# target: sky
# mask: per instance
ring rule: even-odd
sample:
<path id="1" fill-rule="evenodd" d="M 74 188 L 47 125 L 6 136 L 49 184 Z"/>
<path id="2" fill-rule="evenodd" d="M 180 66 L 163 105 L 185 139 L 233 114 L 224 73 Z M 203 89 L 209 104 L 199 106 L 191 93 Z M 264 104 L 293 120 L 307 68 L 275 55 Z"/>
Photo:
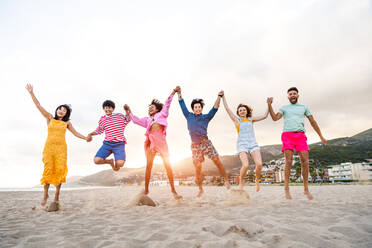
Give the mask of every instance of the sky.
<path id="1" fill-rule="evenodd" d="M 58 105 L 67 103 L 72 105 L 71 121 L 77 131 L 85 135 L 95 129 L 103 113 L 101 105 L 104 100 L 111 99 L 117 104 L 115 112 L 123 112 L 122 106 L 127 103 L 135 114 L 141 117 L 147 115 L 147 106 L 154 97 L 164 102 L 175 86 L 180 85 L 188 108 L 193 98 L 203 98 L 206 104 L 204 113 L 211 108 L 220 90 L 224 90 L 229 105 L 234 110 L 239 103 L 249 104 L 253 109 L 253 115 L 261 115 L 267 110 L 266 97 L 274 97 L 274 110 L 288 103 L 285 90 L 294 85 L 299 89 L 299 102 L 308 105 L 325 138 L 330 139 L 354 135 L 372 127 L 371 109 L 372 105 L 372 2 L 364 0 L 264 1 L 176 1 L 172 0 L 110 1 L 79 0 L 69 1 L 18 1 L 5 0 L 0 2 L 0 74 L 2 115 L 0 115 L 1 130 L 0 159 L 0 187 L 27 187 L 39 184 L 43 169 L 42 153 L 47 134 L 46 121 L 37 110 L 25 88 L 26 83 L 33 83 L 35 94 L 44 108 L 53 113 Z M 93 158 L 105 136 L 95 136 L 93 141 L 88 143 L 75 137 L 67 131 L 68 159 L 69 176 L 93 174 L 110 166 L 93 164 Z M 170 109 L 167 134 L 171 163 L 191 155 L 189 135 L 186 122 L 175 97 Z M 231 155 L 236 153 L 237 132 L 222 105 L 209 125 L 208 134 L 220 155 Z M 130 122 L 125 131 L 128 142 L 126 149 L 128 167 L 138 167 L 146 165 L 143 147 L 145 129 Z M 283 121 L 274 122 L 269 118 L 255 124 L 255 133 L 259 145 L 279 144 Z M 305 125 L 309 143 L 319 142 L 319 138 L 306 119 Z"/>

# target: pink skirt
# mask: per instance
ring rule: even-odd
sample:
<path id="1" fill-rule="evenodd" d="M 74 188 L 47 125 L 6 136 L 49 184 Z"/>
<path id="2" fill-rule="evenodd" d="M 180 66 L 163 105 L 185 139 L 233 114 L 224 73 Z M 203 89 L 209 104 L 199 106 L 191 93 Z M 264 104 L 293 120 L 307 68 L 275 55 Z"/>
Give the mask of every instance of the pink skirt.
<path id="1" fill-rule="evenodd" d="M 159 154 L 163 156 L 169 156 L 168 147 L 166 140 L 166 137 L 162 130 L 159 130 L 155 131 L 150 131 L 148 135 L 146 135 L 146 140 L 144 146 L 146 154 L 149 148 L 150 152 Z"/>

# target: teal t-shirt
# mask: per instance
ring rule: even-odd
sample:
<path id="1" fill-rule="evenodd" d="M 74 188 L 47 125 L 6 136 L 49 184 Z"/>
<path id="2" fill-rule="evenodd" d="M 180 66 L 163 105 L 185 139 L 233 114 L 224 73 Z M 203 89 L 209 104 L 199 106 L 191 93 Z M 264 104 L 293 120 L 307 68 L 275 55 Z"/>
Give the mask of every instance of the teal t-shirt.
<path id="1" fill-rule="evenodd" d="M 306 105 L 301 105 L 303 104 L 295 103 L 297 104 L 292 104 L 286 105 L 284 106 L 279 109 L 279 113 L 283 115 L 284 121 L 284 125 L 283 132 L 305 132 L 304 121 L 304 117 L 312 115 L 309 109 Z"/>

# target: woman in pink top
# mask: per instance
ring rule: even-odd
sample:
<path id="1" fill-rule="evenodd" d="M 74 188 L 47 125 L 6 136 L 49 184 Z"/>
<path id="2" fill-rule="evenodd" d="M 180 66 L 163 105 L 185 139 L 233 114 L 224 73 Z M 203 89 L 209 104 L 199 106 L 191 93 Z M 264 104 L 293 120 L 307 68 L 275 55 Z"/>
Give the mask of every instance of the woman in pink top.
<path id="1" fill-rule="evenodd" d="M 144 145 L 147 162 L 145 178 L 145 194 L 149 193 L 148 189 L 154 157 L 158 154 L 162 157 L 167 173 L 172 192 L 175 199 L 179 199 L 183 196 L 178 195 L 175 189 L 174 185 L 173 174 L 169 159 L 168 144 L 167 146 L 166 138 L 167 118 L 169 114 L 169 108 L 172 101 L 174 95 L 179 87 L 177 85 L 177 88 L 173 90 L 170 96 L 166 100 L 165 104 L 160 103 L 158 100 L 154 99 L 149 106 L 149 117 L 139 118 L 132 113 L 129 106 L 125 104 L 124 109 L 129 112 L 131 118 L 134 123 L 146 128 L 146 140 Z"/>

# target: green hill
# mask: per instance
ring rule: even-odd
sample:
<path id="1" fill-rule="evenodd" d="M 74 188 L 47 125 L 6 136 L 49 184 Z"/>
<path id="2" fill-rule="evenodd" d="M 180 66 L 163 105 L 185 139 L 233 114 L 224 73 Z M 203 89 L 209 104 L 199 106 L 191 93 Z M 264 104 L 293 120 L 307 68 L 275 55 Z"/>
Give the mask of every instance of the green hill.
<path id="1" fill-rule="evenodd" d="M 314 159 L 316 167 L 325 167 L 329 165 L 342 163 L 345 162 L 360 162 L 368 158 L 372 158 L 372 128 L 351 137 L 349 137 L 334 139 L 329 141 L 327 146 L 325 147 L 318 143 L 310 145 L 311 150 L 309 155 L 310 159 Z"/>
<path id="2" fill-rule="evenodd" d="M 309 158 L 314 160 L 313 167 L 326 167 L 330 165 L 346 162 L 360 162 L 372 157 L 372 128 L 353 136 L 328 140 L 328 145 L 324 147 L 321 143 L 315 143 L 310 145 L 310 149 Z M 80 183 L 84 185 L 114 185 L 121 181 L 134 183 L 144 181 L 145 167 L 138 168 L 123 168 L 118 172 L 114 172 L 110 169 L 80 179 Z M 188 157 L 172 165 L 175 176 L 184 176 L 182 177 L 194 176 L 195 170 L 192 162 L 192 158 Z M 238 174 L 241 167 L 241 163 L 239 158 L 236 154 L 234 155 L 219 156 L 228 173 Z M 261 151 L 263 162 L 267 162 L 274 159 L 282 158 L 281 145 L 269 145 L 261 147 Z M 219 172 L 211 160 L 206 159 L 203 165 L 203 173 L 210 176 L 218 176 Z M 152 176 L 160 173 L 166 175 L 163 165 L 153 165 Z M 250 161 L 250 165 L 254 166 L 253 161 Z"/>

